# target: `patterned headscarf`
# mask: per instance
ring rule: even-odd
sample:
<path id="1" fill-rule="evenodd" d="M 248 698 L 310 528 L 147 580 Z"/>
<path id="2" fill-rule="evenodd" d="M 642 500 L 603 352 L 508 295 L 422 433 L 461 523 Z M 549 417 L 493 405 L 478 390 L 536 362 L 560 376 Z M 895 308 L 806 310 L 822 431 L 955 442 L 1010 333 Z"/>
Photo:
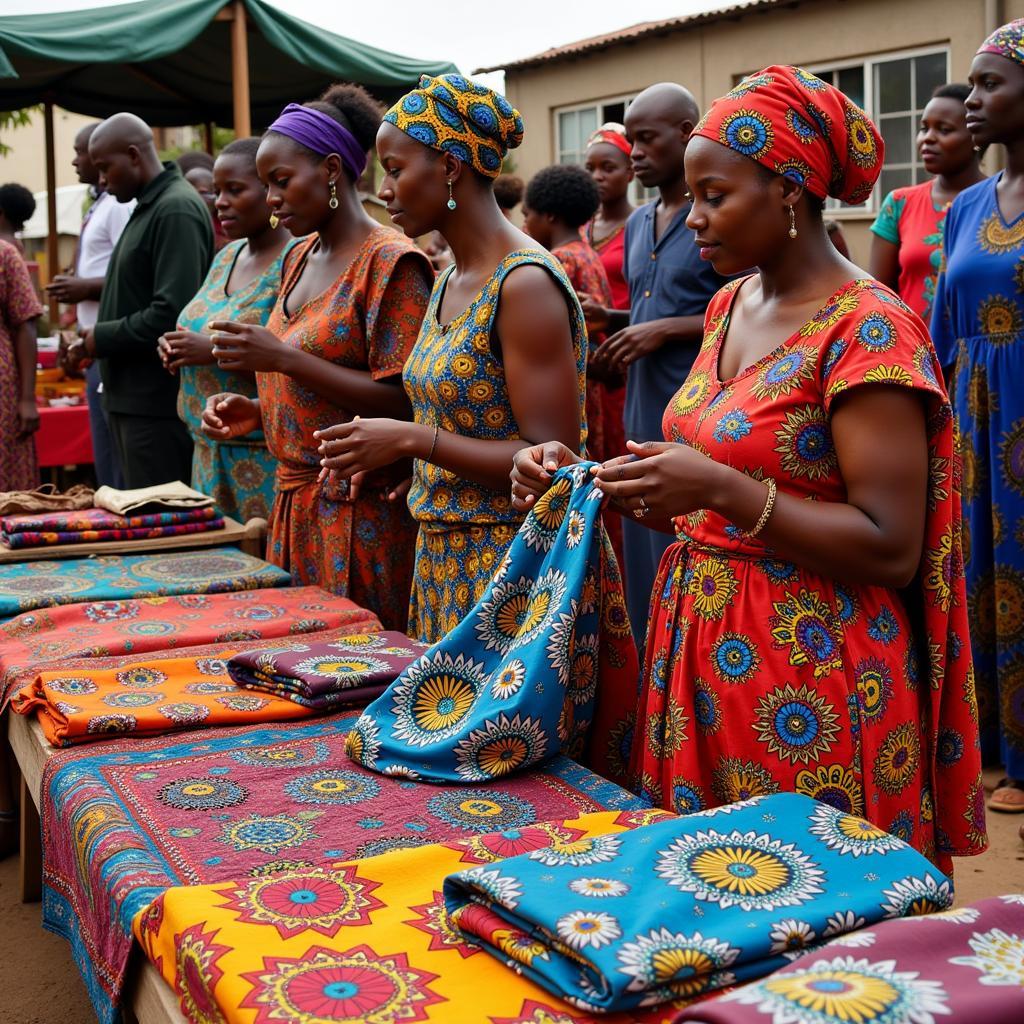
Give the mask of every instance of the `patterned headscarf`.
<path id="1" fill-rule="evenodd" d="M 1024 19 L 1018 19 L 1002 26 L 992 33 L 979 48 L 978 53 L 993 53 L 1007 58 L 1019 64 L 1024 65 Z"/>
<path id="2" fill-rule="evenodd" d="M 384 119 L 421 143 L 442 152 L 450 152 L 489 179 L 497 176 L 508 150 L 519 146 L 523 138 L 523 122 L 519 113 L 501 94 L 454 74 L 439 77 L 421 76 L 418 88 L 405 95 L 385 114 Z"/>
<path id="3" fill-rule="evenodd" d="M 587 149 L 596 144 L 603 143 L 610 144 L 625 154 L 629 158 L 632 151 L 632 145 L 627 138 L 624 126 L 614 122 L 607 122 L 591 134 L 587 142 Z"/>
<path id="4" fill-rule="evenodd" d="M 708 138 L 750 158 L 777 173 L 798 181 L 811 193 L 822 199 L 829 195 L 849 204 L 861 204 L 868 198 L 883 166 L 884 144 L 876 128 L 865 113 L 836 88 L 801 68 L 775 65 L 747 78 L 724 96 L 716 100 L 692 134 Z"/>

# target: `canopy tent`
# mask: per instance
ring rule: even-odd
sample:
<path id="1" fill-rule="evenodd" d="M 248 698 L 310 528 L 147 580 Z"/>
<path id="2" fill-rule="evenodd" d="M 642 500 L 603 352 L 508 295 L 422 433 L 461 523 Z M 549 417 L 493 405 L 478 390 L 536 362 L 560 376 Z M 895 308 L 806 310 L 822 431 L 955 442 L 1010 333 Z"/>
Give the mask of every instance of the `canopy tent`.
<path id="1" fill-rule="evenodd" d="M 312 98 L 334 81 L 358 82 L 382 100 L 391 100 L 415 85 L 420 74 L 438 75 L 459 70 L 451 63 L 406 58 L 338 36 L 279 11 L 264 0 L 144 0 L 134 3 L 64 13 L 0 17 L 0 109 L 8 111 L 44 102 L 46 115 L 49 223 L 56 223 L 52 113 L 53 105 L 101 119 L 124 109 L 136 113 L 154 127 L 214 122 L 235 128 L 238 137 L 252 134 L 252 125 L 266 126 L 287 102 Z M 56 233 L 51 233 L 48 250 L 51 275 L 56 267 Z"/>

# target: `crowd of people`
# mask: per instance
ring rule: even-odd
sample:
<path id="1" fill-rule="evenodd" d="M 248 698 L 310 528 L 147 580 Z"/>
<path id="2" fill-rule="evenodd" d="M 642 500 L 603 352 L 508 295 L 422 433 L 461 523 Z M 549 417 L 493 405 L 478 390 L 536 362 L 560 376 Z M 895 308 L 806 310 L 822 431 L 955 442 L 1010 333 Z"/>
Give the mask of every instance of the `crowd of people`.
<path id="1" fill-rule="evenodd" d="M 72 272 L 53 278 L 50 294 L 77 307 L 79 336 L 66 358 L 87 373 L 98 479 L 134 488 L 181 478 L 211 496 L 228 516 L 270 518 L 269 558 L 302 583 L 319 584 L 376 612 L 386 626 L 435 643 L 472 610 L 556 470 L 585 460 L 606 502 L 604 519 L 624 569 L 629 618 L 644 664 L 631 743 L 634 784 L 657 804 L 683 813 L 778 790 L 804 793 L 865 817 L 943 863 L 986 847 L 981 759 L 1006 766 L 989 807 L 1024 812 L 1024 420 L 1016 387 L 1024 324 L 1024 20 L 993 33 L 974 58 L 968 83 L 941 86 L 923 111 L 917 145 L 930 180 L 883 197 L 867 273 L 853 263 L 823 215 L 827 198 L 860 205 L 873 193 L 885 156 L 876 125 L 835 87 L 800 69 L 771 65 L 701 110 L 683 84 L 652 84 L 589 139 L 583 166 L 549 166 L 525 183 L 500 171 L 524 133 L 522 118 L 503 96 L 454 74 L 424 80 L 387 111 L 359 86 L 334 86 L 316 101 L 289 104 L 261 137 L 234 140 L 210 166 L 162 164 L 146 123 L 126 112 L 83 130 L 75 144 L 75 167 L 93 192 Z M 14 246 L 0 240 L 1 490 L 30 485 L 32 323 L 41 312 Z M 397 232 L 367 215 L 358 187 L 372 152 L 384 170 L 378 193 Z M 986 178 L 980 160 L 987 148 L 999 149 L 1005 169 Z M 0 188 L 0 233 L 18 221 Z M 657 197 L 633 209 L 634 178 Z"/>

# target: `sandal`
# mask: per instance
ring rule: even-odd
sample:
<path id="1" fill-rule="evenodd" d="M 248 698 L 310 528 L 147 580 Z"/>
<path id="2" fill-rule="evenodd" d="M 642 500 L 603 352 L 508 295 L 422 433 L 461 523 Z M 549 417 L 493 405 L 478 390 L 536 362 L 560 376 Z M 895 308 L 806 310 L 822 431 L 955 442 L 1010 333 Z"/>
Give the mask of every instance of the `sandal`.
<path id="1" fill-rule="evenodd" d="M 987 802 L 988 809 L 999 812 L 1008 813 L 1024 813 L 1024 781 L 1007 778 L 1003 778 L 996 786 L 991 796 Z"/>

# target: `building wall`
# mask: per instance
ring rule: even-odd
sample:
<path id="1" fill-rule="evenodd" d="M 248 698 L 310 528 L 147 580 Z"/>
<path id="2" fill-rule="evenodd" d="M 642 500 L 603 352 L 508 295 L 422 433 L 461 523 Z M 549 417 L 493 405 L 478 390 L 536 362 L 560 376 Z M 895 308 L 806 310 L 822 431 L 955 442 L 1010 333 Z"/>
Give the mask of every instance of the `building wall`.
<path id="1" fill-rule="evenodd" d="M 18 182 L 33 192 L 46 190 L 45 137 L 43 112 L 39 110 L 33 112 L 30 124 L 4 132 L 2 141 L 11 148 L 11 152 L 0 157 L 0 182 Z M 97 119 L 55 108 L 54 113 L 54 132 L 57 187 L 75 184 L 78 180 L 72 165 L 74 139 L 81 127 Z"/>
<path id="2" fill-rule="evenodd" d="M 976 49 L 988 31 L 985 0 L 804 0 L 785 7 L 744 15 L 631 43 L 626 42 L 592 55 L 506 72 L 506 94 L 523 114 L 526 127 L 524 143 L 514 154 L 516 172 L 526 178 L 556 158 L 555 109 L 635 93 L 656 81 L 678 81 L 691 89 L 702 108 L 732 87 L 738 77 L 772 63 L 812 66 L 935 45 L 949 45 L 952 80 L 965 80 Z M 864 264 L 868 256 L 870 215 L 854 212 L 840 215 L 855 259 Z M 1024 16 L 1024 0 L 1002 0 L 995 15 L 1001 22 Z"/>

